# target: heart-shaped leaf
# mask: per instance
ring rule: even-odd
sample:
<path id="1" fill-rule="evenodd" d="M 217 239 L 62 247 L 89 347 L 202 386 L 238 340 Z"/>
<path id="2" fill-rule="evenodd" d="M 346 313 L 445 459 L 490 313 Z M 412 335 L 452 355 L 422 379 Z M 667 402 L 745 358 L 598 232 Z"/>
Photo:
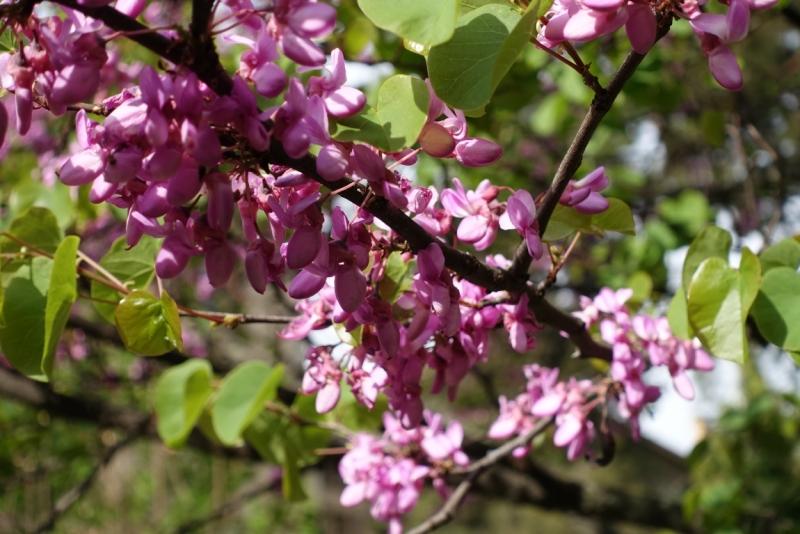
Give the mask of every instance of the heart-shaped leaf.
<path id="1" fill-rule="evenodd" d="M 210 363 L 206 360 L 193 359 L 187 361 L 164 372 L 159 379 L 156 387 L 155 398 L 155 410 L 157 418 L 157 432 L 162 439 L 170 448 L 177 448 L 182 446 L 201 415 L 206 401 L 212 392 L 211 382 L 212 372 Z"/>
<path id="2" fill-rule="evenodd" d="M 53 261 L 48 258 L 36 256 L 30 263 L 21 267 L 11 279 L 6 289 L 3 305 L 3 313 L 7 327 L 0 329 L 0 348 L 12 366 L 24 374 L 37 380 L 46 381 L 47 377 L 42 371 L 42 355 L 44 350 L 45 326 L 45 310 L 47 303 L 47 293 Z"/>
<path id="3" fill-rule="evenodd" d="M 465 110 L 474 110 L 488 103 L 499 83 L 509 70 L 531 37 L 537 21 L 537 6 L 531 3 L 523 15 L 511 5 L 489 4 L 474 10 L 460 18 L 451 39 L 445 43 L 432 47 L 427 58 L 430 79 L 436 95 L 452 107 Z"/>
<path id="4" fill-rule="evenodd" d="M 378 27 L 396 34 L 404 39 L 413 41 L 427 47 L 433 46 L 447 41 L 452 36 L 459 13 L 459 0 L 404 0 L 400 2 L 388 2 L 384 0 L 358 0 L 358 5 L 367 17 Z"/>
<path id="5" fill-rule="evenodd" d="M 397 152 L 414 144 L 426 122 L 430 98 L 427 86 L 424 81 L 405 75 L 397 75 L 389 78 L 382 85 L 378 93 L 377 109 L 368 105 L 358 114 L 331 122 L 331 134 L 336 140 L 344 142 L 358 141 L 367 143 L 386 152 Z"/>
<path id="6" fill-rule="evenodd" d="M 701 231 L 693 241 L 687 253 L 682 272 L 682 285 L 687 292 L 693 276 L 699 265 L 708 258 L 715 257 L 722 258 L 727 263 L 729 252 L 732 242 L 730 233 L 715 226 L 709 226 Z"/>
<path id="7" fill-rule="evenodd" d="M 764 275 L 761 286 L 752 308 L 752 313 L 761 334 L 770 342 L 789 351 L 800 352 L 800 275 L 792 267 L 776 267 L 771 269 Z"/>
<path id="8" fill-rule="evenodd" d="M 125 297 L 120 303 L 115 312 L 115 323 L 120 336 L 128 350 L 143 356 L 158 356 L 174 350 L 182 350 L 181 328 L 177 305 L 173 299 L 164 291 L 160 300 L 145 290 L 135 290 Z"/>
<path id="9" fill-rule="evenodd" d="M 63 239 L 63 234 L 53 213 L 48 209 L 34 206 L 23 212 L 20 216 L 13 220 L 8 229 L 8 233 L 28 244 L 48 253 L 53 254 Z M 29 258 L 27 259 L 14 259 L 3 263 L 2 270 L 3 275 L 9 276 L 23 265 L 31 263 Z M 22 246 L 14 240 L 5 237 L 0 240 L 0 245 L 4 253 L 14 253 L 20 251 Z"/>
<path id="10" fill-rule="evenodd" d="M 765 273 L 771 269 L 777 267 L 789 267 L 796 270 L 800 264 L 800 244 L 796 240 L 787 238 L 767 249 L 759 256 L 762 272 Z"/>
<path id="11" fill-rule="evenodd" d="M 697 336 L 706 348 L 716 357 L 741 363 L 745 361 L 748 355 L 747 338 L 744 329 L 745 306 L 743 305 L 740 273 L 728 265 L 726 260 L 718 257 L 711 257 L 702 262 L 692 278 L 688 293 L 688 315 L 689 321 Z"/>
<path id="12" fill-rule="evenodd" d="M 212 418 L 213 426 L 217 436 L 225 445 L 233 445 L 241 439 L 242 434 L 259 413 L 264 409 L 264 402 L 274 399 L 283 376 L 283 365 L 279 365 L 272 368 L 264 362 L 256 361 L 250 361 L 240 365 L 226 376 L 214 403 Z"/>
<path id="13" fill-rule="evenodd" d="M 47 295 L 45 314 L 44 345 L 41 363 L 41 370 L 47 377 L 51 378 L 53 365 L 58 342 L 67 322 L 71 308 L 77 297 L 76 266 L 76 257 L 80 239 L 75 236 L 67 236 L 58 247 L 54 256 Z"/>
<path id="14" fill-rule="evenodd" d="M 144 235 L 135 247 L 128 249 L 124 236 L 117 239 L 100 261 L 100 265 L 130 289 L 145 289 L 153 279 L 155 272 L 155 261 L 158 250 L 158 241 L 150 236 Z M 96 299 L 114 302 L 118 302 L 124 296 L 116 290 L 92 280 L 91 287 L 91 296 Z M 110 322 L 114 322 L 115 305 L 94 301 L 93 305 L 100 314 Z"/>

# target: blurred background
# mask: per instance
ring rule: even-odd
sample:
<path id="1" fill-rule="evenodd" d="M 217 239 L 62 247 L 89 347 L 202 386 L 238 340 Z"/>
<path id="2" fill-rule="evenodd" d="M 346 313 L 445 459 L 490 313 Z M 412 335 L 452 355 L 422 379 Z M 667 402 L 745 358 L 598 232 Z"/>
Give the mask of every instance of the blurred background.
<path id="1" fill-rule="evenodd" d="M 155 437 L 151 420 L 154 382 L 164 369 L 188 358 L 209 358 L 220 373 L 249 358 L 287 364 L 284 396 L 298 391 L 305 345 L 276 338 L 280 326 L 256 325 L 213 329 L 199 319 L 183 318 L 184 353 L 146 359 L 125 351 L 112 327 L 86 302 L 78 302 L 59 350 L 58 378 L 49 389 L 0 366 L 0 532 L 90 533 L 280 532 L 361 534 L 385 529 L 370 519 L 367 505 L 345 510 L 337 503 L 342 486 L 337 470 L 341 444 L 334 443 L 301 471 L 308 500 L 288 503 L 281 494 L 279 468 L 262 461 L 249 448 L 224 449 L 195 432 L 184 450 L 170 451 Z M 602 286 L 634 288 L 633 306 L 663 313 L 680 280 L 680 271 L 688 245 L 701 228 L 713 222 L 734 234 L 733 266 L 743 246 L 755 252 L 800 231 L 800 4 L 793 0 L 767 12 L 754 12 L 748 39 L 733 46 L 744 72 L 745 88 L 736 94 L 723 90 L 711 78 L 697 39 L 683 20 L 649 53 L 592 140 L 577 179 L 603 164 L 612 182 L 607 196 L 624 199 L 636 214 L 637 236 L 583 237 L 549 296 L 561 307 L 577 309 L 579 295 L 594 296 Z M 644 439 L 636 444 L 620 426 L 616 459 L 607 467 L 568 461 L 547 435 L 538 440 L 528 459 L 509 461 L 485 476 L 445 532 L 551 532 L 576 533 L 693 532 L 744 533 L 800 532 L 800 372 L 790 356 L 761 340 L 751 328 L 751 361 L 741 366 L 718 360 L 715 372 L 692 376 L 699 394 L 691 403 L 674 393 L 667 373 L 648 372 L 646 382 L 663 386 L 663 398 L 642 419 Z M 503 144 L 505 156 L 491 168 L 471 169 L 426 157 L 402 173 L 422 184 L 444 187 L 456 176 L 472 189 L 484 179 L 537 194 L 546 189 L 593 96 L 576 73 L 530 45 L 502 83 L 484 116 L 470 119 L 470 132 Z M 71 118 L 53 120 L 42 113 L 25 139 L 11 137 L 0 155 L 0 230 L 32 204 L 50 208 L 65 231 L 83 236 L 82 250 L 99 259 L 124 229 L 124 213 L 88 203 L 86 190 L 70 191 L 53 177 L 75 136 Z M 426 406 L 464 424 L 468 451 L 480 456 L 492 444 L 483 437 L 497 415 L 497 396 L 515 396 L 523 387 L 522 365 L 534 362 L 563 369 L 561 376 L 592 377 L 594 363 L 571 359 L 573 347 L 552 330 L 543 330 L 535 350 L 523 356 L 510 351 L 504 331 L 498 331 L 489 360 L 464 382 L 454 405 L 439 397 L 426 398 Z M 339 0 L 339 30 L 324 47 L 344 49 L 351 84 L 373 93 L 382 79 L 397 72 L 425 76 L 425 61 L 363 17 L 354 0 Z M 251 290 L 241 266 L 225 291 L 212 291 L 199 261 L 165 287 L 181 304 L 202 310 L 292 315 L 294 302 L 277 291 L 261 296 Z M 577 48 L 605 85 L 630 49 L 625 37 L 619 33 Z M 431 488 L 405 522 L 408 528 L 424 520 L 442 502 Z M 186 10 L 185 4 L 154 3 L 144 17 L 155 24 L 165 12 Z M 510 255 L 519 238 L 503 233 L 489 252 Z M 118 53 L 134 63 L 154 63 L 154 57 L 122 44 Z M 314 343 L 330 343 L 335 333 L 315 332 Z M 238 49 L 225 58 L 232 72 L 238 64 Z M 126 70 L 105 73 L 124 84 Z M 0 100 L 13 114 L 13 97 Z M 543 263 L 533 279 L 546 276 Z"/>

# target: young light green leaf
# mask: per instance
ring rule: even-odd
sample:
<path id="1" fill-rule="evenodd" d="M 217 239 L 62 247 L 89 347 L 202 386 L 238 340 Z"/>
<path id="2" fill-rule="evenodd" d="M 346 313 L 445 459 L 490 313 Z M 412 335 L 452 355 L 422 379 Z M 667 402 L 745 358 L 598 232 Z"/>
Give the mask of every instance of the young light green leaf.
<path id="1" fill-rule="evenodd" d="M 144 235 L 140 241 L 135 247 L 128 249 L 124 236 L 117 239 L 99 263 L 105 269 L 131 290 L 144 289 L 151 283 L 155 273 L 155 261 L 158 250 L 158 241 L 150 236 Z M 91 285 L 91 296 L 96 299 L 117 302 L 124 296 L 114 289 L 92 280 Z M 102 317 L 113 323 L 116 306 L 100 302 L 94 301 L 93 305 Z"/>
<path id="2" fill-rule="evenodd" d="M 718 257 L 710 257 L 701 263 L 692 278 L 688 293 L 688 313 L 689 321 L 697 336 L 706 348 L 716 357 L 741 363 L 745 361 L 748 355 L 747 338 L 744 329 L 742 294 L 740 287 L 740 274 L 728 265 L 726 260 Z"/>
<path id="3" fill-rule="evenodd" d="M 770 247 L 760 254 L 759 259 L 761 263 L 761 269 L 764 274 L 773 268 L 778 267 L 789 267 L 796 270 L 800 264 L 800 243 L 793 239 L 787 238 Z"/>
<path id="4" fill-rule="evenodd" d="M 542 237 L 542 241 L 549 243 L 563 239 L 578 231 L 587 232 L 591 232 L 592 220 L 592 216 L 578 212 L 572 208 L 561 204 L 557 204 L 548 223 L 545 233 Z"/>
<path id="5" fill-rule="evenodd" d="M 614 198 L 609 198 L 609 207 L 603 212 L 592 216 L 592 225 L 598 227 L 605 231 L 613 231 L 628 235 L 636 235 L 635 224 L 632 212 L 630 208 L 624 201 Z"/>
<path id="6" fill-rule="evenodd" d="M 44 345 L 41 363 L 41 371 L 50 379 L 52 375 L 53 365 L 58 342 L 67 322 L 71 308 L 77 297 L 76 266 L 77 252 L 80 240 L 77 236 L 69 236 L 64 239 L 55 252 L 46 300 L 44 331 Z"/>
<path id="7" fill-rule="evenodd" d="M 686 294 L 681 284 L 678 288 L 667 310 L 667 317 L 670 328 L 675 336 L 681 339 L 690 340 L 694 338 L 695 334 L 689 322 Z"/>
<path id="8" fill-rule="evenodd" d="M 727 264 L 728 256 L 732 241 L 730 233 L 715 226 L 709 226 L 701 231 L 693 241 L 687 253 L 682 272 L 682 285 L 687 291 L 690 286 L 692 277 L 700 264 L 708 258 L 715 257 L 722 258 Z"/>
<path id="9" fill-rule="evenodd" d="M 341 341 L 354 347 L 360 346 L 362 342 L 363 325 L 360 325 L 354 329 L 348 332 L 344 323 L 333 323 L 334 330 Z"/>
<path id="10" fill-rule="evenodd" d="M 792 267 L 773 267 L 764 275 L 759 292 L 752 307 L 752 313 L 761 334 L 770 342 L 788 351 L 800 351 L 800 291 L 800 275 Z"/>
<path id="11" fill-rule="evenodd" d="M 740 288 L 742 307 L 742 322 L 746 321 L 748 315 L 751 307 L 758 293 L 759 289 L 761 274 L 761 267 L 758 257 L 746 247 L 742 250 L 742 254 L 739 268 L 740 280 Z"/>
<path id="12" fill-rule="evenodd" d="M 166 445 L 172 448 L 181 448 L 203 412 L 204 406 L 212 391 L 211 383 L 212 373 L 211 365 L 207 360 L 193 359 L 185 362 L 166 371 L 159 377 L 155 393 L 155 411 L 157 418 L 157 432 Z"/>
<path id="13" fill-rule="evenodd" d="M 503 5 L 507 4 L 507 0 L 461 0 L 460 18 L 473 11 L 482 7 L 489 4 L 498 4 Z"/>
<path id="14" fill-rule="evenodd" d="M 396 34 L 402 38 L 416 42 L 426 46 L 431 46 L 446 42 L 452 36 L 459 13 L 459 0 L 405 0 L 401 2 L 387 2 L 383 0 L 358 0 L 358 5 L 367 17 L 378 27 Z"/>
<path id="15" fill-rule="evenodd" d="M 42 257 L 35 257 L 31 263 L 20 268 L 11 279 L 6 289 L 3 305 L 3 312 L 6 322 L 6 327 L 0 330 L 0 348 L 12 366 L 24 374 L 37 380 L 47 381 L 47 376 L 42 373 L 42 355 L 44 350 L 45 316 L 48 288 L 53 260 Z"/>
<path id="16" fill-rule="evenodd" d="M 495 90 L 531 37 L 538 17 L 535 4 L 531 4 L 521 17 L 519 11 L 510 5 L 488 4 L 472 11 L 459 19 L 452 38 L 445 43 L 432 47 L 427 58 L 430 79 L 436 95 L 452 107 L 468 110 L 477 109 L 489 102 Z"/>
<path id="17" fill-rule="evenodd" d="M 391 77 L 384 82 L 378 92 L 377 109 L 367 106 L 358 114 L 331 122 L 331 135 L 336 139 L 343 142 L 356 141 L 366 142 L 384 151 L 397 152 L 414 144 L 426 122 L 430 97 L 425 81 L 405 75 L 397 75 Z"/>
<path id="18" fill-rule="evenodd" d="M 158 356 L 174 350 L 182 351 L 182 333 L 177 306 L 173 299 L 164 291 L 160 300 L 145 290 L 134 290 L 121 301 L 114 314 L 116 327 L 127 349 L 142 356 Z"/>
<path id="19" fill-rule="evenodd" d="M 5 28 L 0 37 L 0 53 L 8 52 L 13 54 L 16 50 L 17 42 L 14 36 L 14 32 L 9 28 Z"/>
<path id="20" fill-rule="evenodd" d="M 653 281 L 651 276 L 645 271 L 635 271 L 628 279 L 626 286 L 632 289 L 633 291 L 630 301 L 634 303 L 642 303 L 651 297 L 653 286 Z"/>
<path id="21" fill-rule="evenodd" d="M 63 239 L 63 234 L 53 213 L 48 209 L 34 206 L 24 211 L 20 216 L 13 220 L 8 230 L 9 234 L 30 245 L 49 253 L 53 254 Z M 15 253 L 21 251 L 22 245 L 4 236 L 0 241 L 0 245 L 4 253 Z M 8 275 L 14 272 L 23 265 L 30 262 L 26 259 L 15 259 L 3 265 L 2 272 Z"/>
<path id="22" fill-rule="evenodd" d="M 0 329 L 5 328 L 6 324 L 3 312 L 3 308 L 5 292 L 3 285 L 0 279 Z"/>
<path id="23" fill-rule="evenodd" d="M 214 430 L 221 441 L 227 445 L 233 445 L 239 441 L 244 431 L 264 408 L 264 403 L 275 398 L 283 375 L 283 365 L 279 364 L 273 368 L 263 362 L 257 361 L 249 361 L 238 366 L 230 373 L 225 378 L 214 403 L 212 418 Z"/>
<path id="24" fill-rule="evenodd" d="M 416 271 L 416 260 L 404 261 L 402 257 L 402 253 L 398 251 L 394 251 L 389 256 L 386 263 L 385 276 L 378 284 L 378 291 L 381 298 L 385 301 L 393 304 L 401 296 L 403 292 L 409 289 L 413 281 L 413 277 Z"/>

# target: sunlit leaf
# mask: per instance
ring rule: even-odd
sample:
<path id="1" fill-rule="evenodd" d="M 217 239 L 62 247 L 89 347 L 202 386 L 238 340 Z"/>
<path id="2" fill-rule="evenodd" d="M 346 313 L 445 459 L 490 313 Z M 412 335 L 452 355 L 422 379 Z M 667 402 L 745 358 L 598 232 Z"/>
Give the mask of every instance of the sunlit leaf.
<path id="1" fill-rule="evenodd" d="M 212 373 L 211 364 L 207 360 L 193 359 L 169 369 L 160 376 L 155 390 L 155 411 L 157 418 L 157 430 L 160 437 L 169 447 L 176 448 L 183 446 L 188 436 L 203 412 L 204 405 L 212 392 L 211 381 Z"/>
<path id="2" fill-rule="evenodd" d="M 171 297 L 164 291 L 160 300 L 145 290 L 134 290 L 121 301 L 114 314 L 116 327 L 127 349 L 142 356 L 158 356 L 174 350 L 182 350 L 182 334 L 177 305 Z"/>
<path id="3" fill-rule="evenodd" d="M 77 252 L 80 240 L 77 236 L 67 236 L 55 252 L 46 300 L 44 340 L 44 345 L 41 363 L 41 370 L 48 378 L 52 378 L 52 371 L 58 342 L 68 320 L 71 308 L 77 297 L 76 267 Z"/>

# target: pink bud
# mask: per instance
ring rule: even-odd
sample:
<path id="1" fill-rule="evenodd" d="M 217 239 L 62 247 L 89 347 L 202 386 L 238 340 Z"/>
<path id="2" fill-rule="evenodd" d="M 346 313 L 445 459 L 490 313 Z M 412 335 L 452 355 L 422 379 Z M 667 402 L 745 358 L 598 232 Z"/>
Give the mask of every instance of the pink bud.
<path id="1" fill-rule="evenodd" d="M 167 200 L 167 190 L 168 188 L 166 183 L 153 183 L 138 200 L 138 205 L 140 213 L 145 216 L 151 218 L 159 217 L 165 215 L 172 207 Z"/>
<path id="2" fill-rule="evenodd" d="M 167 201 L 173 206 L 181 206 L 191 201 L 199 192 L 203 183 L 200 177 L 198 164 L 188 157 L 183 160 L 181 168 L 168 182 Z"/>
<path id="3" fill-rule="evenodd" d="M 266 62 L 255 70 L 251 75 L 252 80 L 258 93 L 268 98 L 274 98 L 281 94 L 286 87 L 287 81 L 287 77 L 283 69 L 271 62 Z"/>
<path id="4" fill-rule="evenodd" d="M 349 151 L 337 143 L 332 142 L 321 148 L 317 157 L 316 165 L 317 171 L 324 179 L 331 181 L 342 178 L 345 174 L 349 165 Z"/>
<path id="5" fill-rule="evenodd" d="M 324 287 L 326 280 L 326 276 L 319 276 L 308 271 L 301 271 L 293 280 L 290 285 L 288 292 L 289 296 L 295 299 L 305 299 L 317 294 Z"/>
<path id="6" fill-rule="evenodd" d="M 360 307 L 366 296 L 366 279 L 363 273 L 353 264 L 349 264 L 340 269 L 335 276 L 335 292 L 337 300 L 344 311 L 353 313 Z"/>
<path id="7" fill-rule="evenodd" d="M 59 178 L 65 185 L 72 186 L 76 186 L 88 184 L 103 172 L 106 165 L 106 160 L 104 152 L 91 149 L 86 149 L 72 156 L 62 167 L 58 173 Z"/>
<path id="8" fill-rule="evenodd" d="M 245 265 L 247 276 L 254 290 L 260 294 L 264 294 L 268 281 L 268 270 L 266 260 L 263 253 L 259 248 L 248 252 L 245 259 Z"/>
<path id="9" fill-rule="evenodd" d="M 228 176 L 220 172 L 215 172 L 206 176 L 205 180 L 208 191 L 208 202 L 207 217 L 210 228 L 219 229 L 226 232 L 229 230 L 232 223 L 234 208 L 234 196 Z"/>
<path id="10" fill-rule="evenodd" d="M 215 131 L 206 123 L 202 124 L 197 128 L 191 120 L 185 118 L 181 130 L 181 136 L 185 151 L 203 166 L 208 167 L 212 167 L 218 164 L 222 158 L 222 151 L 219 139 Z"/>
<path id="11" fill-rule="evenodd" d="M 295 230 L 288 242 L 286 256 L 287 266 L 292 269 L 300 269 L 306 267 L 315 259 L 323 244 L 322 234 L 318 228 L 310 226 L 304 226 Z"/>
<path id="12" fill-rule="evenodd" d="M 16 124 L 18 133 L 23 136 L 29 131 L 32 119 L 33 101 L 32 89 L 18 86 L 15 92 L 15 99 L 17 120 Z"/>
<path id="13" fill-rule="evenodd" d="M 143 169 L 152 176 L 153 180 L 158 181 L 167 180 L 178 172 L 181 167 L 182 161 L 182 151 L 172 144 L 166 144 L 159 147 L 143 161 Z"/>
<path id="14" fill-rule="evenodd" d="M 205 257 L 205 267 L 209 282 L 216 289 L 225 285 L 230 278 L 233 272 L 235 260 L 235 252 L 232 246 L 228 242 L 224 241 L 213 241 L 204 247 Z"/>
<path id="15" fill-rule="evenodd" d="M 142 153 L 137 149 L 133 147 L 126 147 L 113 151 L 108 157 L 108 162 L 104 172 L 106 181 L 114 183 L 123 183 L 135 178 L 141 169 L 142 165 Z"/>
<path id="16" fill-rule="evenodd" d="M 293 9 L 288 14 L 287 21 L 292 30 L 307 38 L 320 38 L 329 34 L 333 31 L 336 21 L 336 10 L 331 6 L 321 3 L 312 3 L 308 2 Z"/>
<path id="17" fill-rule="evenodd" d="M 456 147 L 456 143 L 450 131 L 440 124 L 432 122 L 425 125 L 418 139 L 422 150 L 433 157 L 441 158 L 449 156 Z"/>
<path id="18" fill-rule="evenodd" d="M 67 105 L 82 102 L 89 99 L 96 92 L 100 78 L 100 70 L 98 66 L 93 63 L 87 62 L 67 66 L 57 74 L 55 81 L 51 90 L 49 100 L 51 104 L 60 105 Z"/>
<path id="19" fill-rule="evenodd" d="M 462 164 L 468 167 L 480 167 L 489 165 L 497 161 L 503 154 L 502 148 L 497 144 L 487 140 L 478 138 L 467 138 L 457 143 L 455 150 L 456 159 Z"/>
<path id="20" fill-rule="evenodd" d="M 324 65 L 326 59 L 325 55 L 312 41 L 297 34 L 287 28 L 282 35 L 280 42 L 281 49 L 288 58 L 304 66 L 319 66 Z"/>
<path id="21" fill-rule="evenodd" d="M 0 103 L 0 149 L 3 146 L 8 126 L 8 114 L 4 104 Z"/>
<path id="22" fill-rule="evenodd" d="M 109 199 L 114 194 L 117 189 L 118 185 L 114 183 L 107 182 L 102 174 L 96 178 L 93 183 L 89 195 L 89 201 L 95 204 L 99 204 Z"/>

